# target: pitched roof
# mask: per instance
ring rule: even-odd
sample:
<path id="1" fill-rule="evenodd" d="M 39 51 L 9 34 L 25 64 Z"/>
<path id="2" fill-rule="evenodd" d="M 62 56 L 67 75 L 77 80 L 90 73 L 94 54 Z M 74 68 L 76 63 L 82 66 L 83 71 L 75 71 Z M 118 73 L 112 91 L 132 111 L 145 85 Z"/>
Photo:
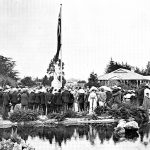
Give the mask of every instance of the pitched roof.
<path id="1" fill-rule="evenodd" d="M 144 76 L 129 70 L 121 68 L 118 69 L 110 73 L 108 73 L 98 77 L 99 80 L 145 80 L 145 77 Z"/>

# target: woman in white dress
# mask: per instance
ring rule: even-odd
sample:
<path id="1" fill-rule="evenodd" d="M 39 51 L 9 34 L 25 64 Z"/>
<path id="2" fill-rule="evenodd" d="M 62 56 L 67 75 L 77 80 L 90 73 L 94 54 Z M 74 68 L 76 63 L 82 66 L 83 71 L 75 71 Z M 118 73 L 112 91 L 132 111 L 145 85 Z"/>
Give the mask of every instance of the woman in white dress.
<path id="1" fill-rule="evenodd" d="M 96 90 L 94 87 L 93 89 L 91 88 L 88 100 L 89 102 L 90 107 L 89 110 L 89 114 L 92 114 L 94 110 L 97 106 L 97 99 Z"/>

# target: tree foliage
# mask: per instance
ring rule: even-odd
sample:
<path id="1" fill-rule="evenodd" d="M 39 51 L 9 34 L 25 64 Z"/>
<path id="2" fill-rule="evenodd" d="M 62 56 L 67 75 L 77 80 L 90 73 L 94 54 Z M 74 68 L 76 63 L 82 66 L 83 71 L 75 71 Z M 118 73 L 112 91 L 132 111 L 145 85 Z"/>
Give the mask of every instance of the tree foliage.
<path id="1" fill-rule="evenodd" d="M 96 73 L 92 72 L 90 75 L 89 79 L 88 77 L 88 81 L 86 85 L 86 86 L 91 87 L 93 86 L 98 87 L 99 85 L 98 78 Z"/>
<path id="2" fill-rule="evenodd" d="M 16 67 L 16 62 L 12 60 L 12 58 L 5 57 L 1 55 L 0 56 L 0 74 L 5 76 L 8 77 L 13 78 L 11 79 L 17 80 L 18 78 L 18 71 L 14 70 L 15 65 Z"/>
<path id="3" fill-rule="evenodd" d="M 130 70 L 131 68 L 131 66 L 126 63 L 124 65 L 123 61 L 122 63 L 115 62 L 111 57 L 111 59 L 109 63 L 106 68 L 105 73 L 109 73 L 118 69 L 121 68 Z"/>
<path id="4" fill-rule="evenodd" d="M 25 86 L 31 87 L 37 84 L 36 83 L 36 82 L 32 80 L 32 78 L 28 76 L 26 77 L 24 77 L 21 81 L 21 83 Z"/>
<path id="5" fill-rule="evenodd" d="M 116 70 L 120 68 L 131 70 L 132 67 L 130 67 L 132 66 L 126 63 L 125 63 L 121 62 L 123 63 L 115 62 L 111 57 L 111 60 L 110 60 L 108 65 L 106 66 L 105 73 L 109 73 Z M 150 63 L 149 61 L 146 67 L 146 69 L 139 69 L 138 67 L 134 67 L 134 72 L 135 72 L 142 75 L 150 75 Z"/>
<path id="6" fill-rule="evenodd" d="M 80 80 L 76 83 L 81 83 L 85 84 L 87 82 L 84 80 Z"/>
<path id="7" fill-rule="evenodd" d="M 45 75 L 42 80 L 42 83 L 45 87 L 46 85 L 51 86 L 51 84 L 54 78 L 55 77 L 51 76 L 48 78 L 47 75 Z"/>
<path id="8" fill-rule="evenodd" d="M 146 67 L 145 73 L 146 75 L 150 75 L 150 61 L 149 61 Z"/>

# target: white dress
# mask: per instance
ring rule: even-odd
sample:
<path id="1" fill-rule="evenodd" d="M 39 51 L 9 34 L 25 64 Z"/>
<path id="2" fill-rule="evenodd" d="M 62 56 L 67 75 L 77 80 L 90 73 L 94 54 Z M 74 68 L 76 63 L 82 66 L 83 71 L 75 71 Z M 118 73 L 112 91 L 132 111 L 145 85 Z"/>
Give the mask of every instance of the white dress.
<path id="1" fill-rule="evenodd" d="M 97 97 L 96 93 L 92 91 L 89 96 L 88 100 L 90 105 L 89 112 L 89 114 L 93 113 L 94 110 L 97 106 Z"/>

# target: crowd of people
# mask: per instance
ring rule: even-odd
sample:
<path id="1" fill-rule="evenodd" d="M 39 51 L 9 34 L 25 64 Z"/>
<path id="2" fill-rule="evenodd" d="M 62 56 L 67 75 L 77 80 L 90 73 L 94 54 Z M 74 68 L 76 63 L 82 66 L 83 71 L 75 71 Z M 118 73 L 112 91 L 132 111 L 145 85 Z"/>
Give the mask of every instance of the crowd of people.
<path id="1" fill-rule="evenodd" d="M 136 90 L 125 90 L 120 87 L 117 86 L 109 87 L 104 86 L 100 87 L 93 87 L 89 88 L 89 87 L 84 88 L 78 87 L 73 88 L 65 87 L 61 89 L 57 90 L 52 87 L 46 88 L 44 86 L 40 86 L 35 88 L 30 88 L 26 87 L 20 88 L 21 87 L 15 88 L 10 88 L 12 87 L 4 88 L 0 88 L 0 106 L 2 107 L 6 117 L 8 116 L 8 112 L 12 111 L 10 110 L 25 109 L 37 110 L 42 110 L 42 111 L 44 115 L 55 112 L 60 113 L 64 112 L 68 110 L 72 110 L 77 112 L 88 111 L 89 113 L 93 113 L 94 109 L 98 106 L 105 106 L 110 108 L 115 107 L 117 108 L 119 104 L 123 103 L 127 103 L 130 105 L 134 105 L 145 108 L 146 110 L 150 109 L 150 87 L 147 83 Z"/>

